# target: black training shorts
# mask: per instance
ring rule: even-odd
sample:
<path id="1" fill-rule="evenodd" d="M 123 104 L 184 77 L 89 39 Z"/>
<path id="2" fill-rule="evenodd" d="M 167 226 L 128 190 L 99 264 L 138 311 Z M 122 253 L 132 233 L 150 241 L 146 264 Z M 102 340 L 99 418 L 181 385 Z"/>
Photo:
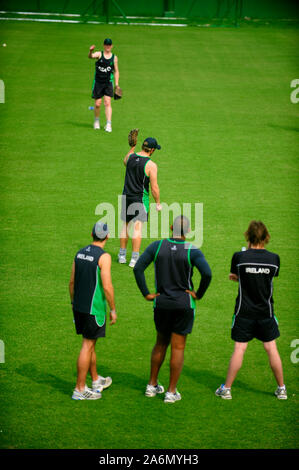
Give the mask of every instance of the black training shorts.
<path id="1" fill-rule="evenodd" d="M 99 99 L 103 97 L 104 95 L 106 96 L 113 97 L 113 86 L 112 82 L 104 83 L 99 83 L 95 81 L 93 86 L 92 93 L 92 98 L 95 99 Z"/>
<path id="2" fill-rule="evenodd" d="M 247 342 L 255 338 L 263 342 L 268 342 L 274 340 L 280 336 L 280 333 L 278 327 L 278 323 L 275 317 L 258 319 L 251 319 L 238 316 L 234 316 L 233 321 L 231 333 L 231 337 L 234 341 L 241 342 Z"/>
<path id="3" fill-rule="evenodd" d="M 122 198 L 121 216 L 121 220 L 127 223 L 133 220 L 134 221 L 148 222 L 148 213 L 145 206 L 141 200 L 137 198 L 126 196 L 125 198 Z"/>
<path id="4" fill-rule="evenodd" d="M 154 318 L 156 329 L 159 333 L 161 333 L 165 336 L 169 336 L 172 332 L 177 334 L 184 335 L 190 334 L 193 326 L 195 313 L 194 309 L 180 309 L 168 310 L 164 309 L 154 308 Z"/>
<path id="5" fill-rule="evenodd" d="M 74 317 L 74 321 L 76 329 L 76 334 L 82 334 L 83 337 L 87 339 L 96 339 L 100 337 L 105 337 L 106 320 L 103 326 L 99 326 L 96 320 L 96 316 L 86 313 L 82 313 L 77 311 L 73 311 Z"/>

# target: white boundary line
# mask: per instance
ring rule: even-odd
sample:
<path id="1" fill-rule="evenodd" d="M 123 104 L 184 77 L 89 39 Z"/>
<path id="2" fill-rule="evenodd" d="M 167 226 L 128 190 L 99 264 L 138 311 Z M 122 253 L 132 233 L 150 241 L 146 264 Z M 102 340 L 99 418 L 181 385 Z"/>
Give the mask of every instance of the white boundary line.
<path id="1" fill-rule="evenodd" d="M 71 20 L 57 19 L 39 18 L 41 19 L 33 18 L 27 18 L 7 17 L 0 17 L 0 22 L 1 20 L 10 21 L 27 21 L 38 22 L 61 23 L 74 23 L 78 24 L 82 23 L 91 24 L 108 24 L 105 22 L 89 21 Z M 113 24 L 129 26 L 159 26 L 166 27 L 164 26 L 177 27 L 187 27 L 187 24 L 178 24 L 146 23 L 141 23 L 137 22 L 133 23 L 132 22 L 128 23 L 122 22 L 109 22 L 107 23 L 113 25 Z"/>
<path id="2" fill-rule="evenodd" d="M 0 17 L 0 20 L 13 21 L 23 21 L 42 22 L 46 22 L 65 23 L 81 23 L 81 21 L 73 20 L 63 20 L 47 19 L 21 18 L 14 18 Z M 96 23 L 99 24 L 104 24 L 102 23 Z"/>
<path id="3" fill-rule="evenodd" d="M 28 12 L 9 11 L 0 11 L 1 14 L 7 14 L 7 13 L 23 15 L 28 15 L 47 16 L 60 16 L 75 17 L 79 17 L 82 15 L 78 14 L 74 14 L 58 13 L 52 13 L 46 12 L 48 13 Z"/>

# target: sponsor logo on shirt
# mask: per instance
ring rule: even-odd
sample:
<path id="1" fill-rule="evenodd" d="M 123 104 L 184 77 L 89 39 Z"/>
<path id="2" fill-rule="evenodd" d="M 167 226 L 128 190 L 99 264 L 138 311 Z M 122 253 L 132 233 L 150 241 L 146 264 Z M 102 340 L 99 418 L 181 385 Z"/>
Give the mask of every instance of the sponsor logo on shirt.
<path id="1" fill-rule="evenodd" d="M 100 72 L 104 73 L 111 72 L 112 68 L 110 67 L 105 68 L 105 67 L 98 66 L 98 68 L 100 71 Z"/>

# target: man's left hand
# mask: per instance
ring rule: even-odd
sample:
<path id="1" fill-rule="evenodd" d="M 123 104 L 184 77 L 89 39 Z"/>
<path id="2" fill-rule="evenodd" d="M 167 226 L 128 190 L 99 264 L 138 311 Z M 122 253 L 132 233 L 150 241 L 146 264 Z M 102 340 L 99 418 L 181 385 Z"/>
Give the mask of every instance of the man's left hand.
<path id="1" fill-rule="evenodd" d="M 196 295 L 195 291 L 186 290 L 185 292 L 186 292 L 192 296 L 194 300 L 199 300 Z"/>

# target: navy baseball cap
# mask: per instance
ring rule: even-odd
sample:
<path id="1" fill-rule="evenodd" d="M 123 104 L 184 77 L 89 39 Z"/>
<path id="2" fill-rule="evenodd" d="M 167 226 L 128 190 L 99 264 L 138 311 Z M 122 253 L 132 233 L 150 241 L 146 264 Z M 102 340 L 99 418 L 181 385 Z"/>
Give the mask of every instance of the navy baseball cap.
<path id="1" fill-rule="evenodd" d="M 107 236 L 109 232 L 109 231 L 108 227 L 106 223 L 98 222 L 94 225 L 94 226 L 92 230 L 92 235 L 94 239 L 96 237 L 97 239 L 104 240 Z"/>
<path id="2" fill-rule="evenodd" d="M 112 40 L 110 38 L 106 38 L 104 41 L 104 45 L 112 45 Z"/>
<path id="3" fill-rule="evenodd" d="M 151 149 L 156 149 L 160 150 L 161 148 L 161 147 L 158 143 L 156 139 L 151 137 L 148 137 L 143 143 L 144 146 Z"/>

